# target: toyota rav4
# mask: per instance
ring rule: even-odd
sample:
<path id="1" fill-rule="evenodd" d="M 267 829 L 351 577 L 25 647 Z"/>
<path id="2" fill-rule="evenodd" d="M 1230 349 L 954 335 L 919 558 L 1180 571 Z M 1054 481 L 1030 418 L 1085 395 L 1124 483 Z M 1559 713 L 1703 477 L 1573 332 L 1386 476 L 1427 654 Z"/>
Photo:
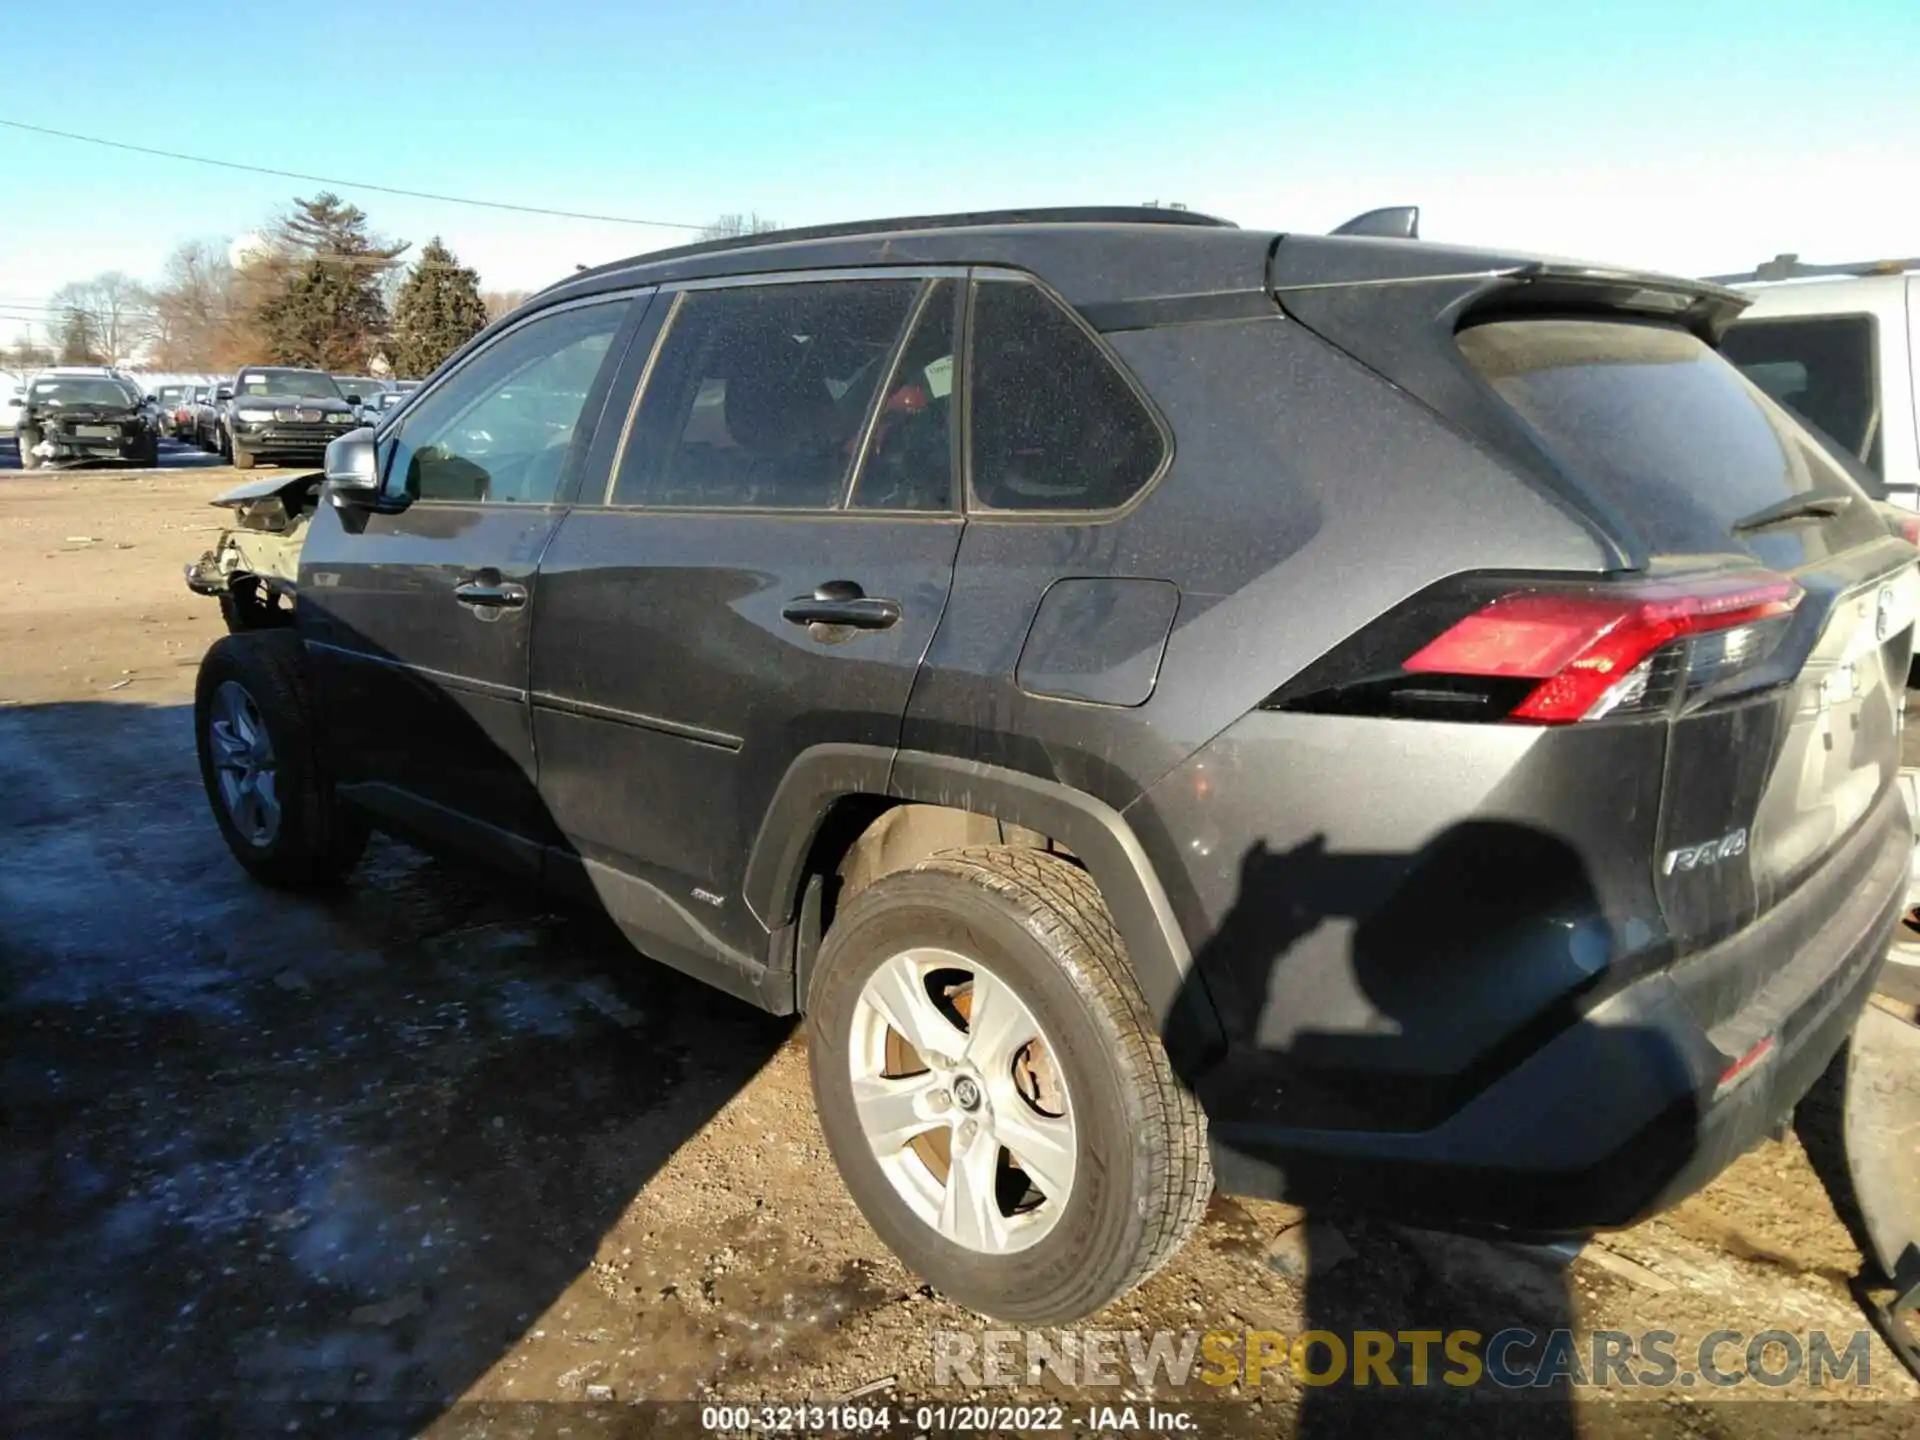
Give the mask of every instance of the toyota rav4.
<path id="1" fill-rule="evenodd" d="M 573 274 L 467 344 L 393 418 L 335 441 L 299 547 L 290 623 L 226 636 L 205 657 L 195 711 L 205 789 L 231 852 L 261 880 L 292 887 L 337 882 L 376 828 L 498 865 L 603 910 L 645 952 L 756 1006 L 805 1016 L 818 1117 L 850 1192 L 885 1242 L 960 1303 L 1030 1324 L 1080 1317 L 1142 1281 L 1180 1245 L 1213 1189 L 1383 1211 L 1420 1224 L 1540 1237 L 1628 1224 L 1699 1186 L 1786 1115 L 1847 1036 L 1879 968 L 1905 887 L 1909 830 L 1894 771 L 1920 578 L 1906 546 L 1814 439 L 1715 350 L 1742 297 L 1707 283 L 1427 244 L 1379 213 L 1329 236 L 1251 232 L 1183 211 L 1011 212 L 828 227 L 698 245 Z"/>

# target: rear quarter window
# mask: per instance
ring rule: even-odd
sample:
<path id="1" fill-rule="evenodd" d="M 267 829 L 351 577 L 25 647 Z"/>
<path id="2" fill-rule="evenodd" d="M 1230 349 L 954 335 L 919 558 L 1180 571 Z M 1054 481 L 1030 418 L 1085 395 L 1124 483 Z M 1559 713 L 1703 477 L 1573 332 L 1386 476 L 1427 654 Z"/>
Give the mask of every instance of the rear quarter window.
<path id="1" fill-rule="evenodd" d="M 1654 324 L 1578 319 L 1528 319 L 1490 322 L 1461 331 L 1457 342 L 1468 361 L 1567 468 L 1627 515 L 1656 551 L 1685 552 L 1726 537 L 1735 523 L 1794 494 L 1852 492 L 1852 483 L 1813 437 L 1712 348 L 1690 333 Z"/>
<path id="2" fill-rule="evenodd" d="M 1036 285 L 1014 281 L 984 281 L 975 290 L 972 342 L 971 469 L 972 493 L 976 507 L 999 511 L 1107 510 L 1126 503 L 1157 474 L 1168 452 L 1165 436 L 1141 397 L 1083 325 Z"/>

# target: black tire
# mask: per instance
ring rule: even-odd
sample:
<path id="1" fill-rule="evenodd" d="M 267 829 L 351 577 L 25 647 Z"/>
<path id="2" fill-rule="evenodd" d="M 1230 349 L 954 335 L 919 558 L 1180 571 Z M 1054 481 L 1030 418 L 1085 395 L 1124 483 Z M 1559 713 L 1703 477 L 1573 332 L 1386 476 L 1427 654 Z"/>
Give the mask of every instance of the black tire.
<path id="1" fill-rule="evenodd" d="M 997 846 L 946 852 L 877 881 L 854 897 L 834 920 L 809 982 L 807 1019 L 813 1088 L 825 1137 L 854 1199 L 875 1230 L 906 1264 L 958 1303 L 999 1319 L 1033 1325 L 1066 1323 L 1085 1316 L 1139 1285 L 1174 1254 L 1197 1223 L 1213 1188 L 1204 1117 L 1195 1099 L 1176 1079 L 1101 895 L 1088 874 L 1058 856 L 1036 850 Z M 1071 1194 L 1056 1225 L 1029 1247 L 1004 1256 L 973 1251 L 946 1239 L 908 1207 L 879 1165 L 854 1108 L 849 1049 L 856 1004 L 867 978 L 887 959 L 915 946 L 940 946 L 977 959 L 1014 990 L 1051 1038 L 1071 1102 L 1079 1160 Z"/>
<path id="2" fill-rule="evenodd" d="M 40 437 L 37 431 L 19 431 L 16 436 L 21 468 L 25 470 L 35 470 L 41 467 L 42 458 L 32 452 L 32 447 L 39 443 Z"/>
<path id="3" fill-rule="evenodd" d="M 195 701 L 196 748 L 206 794 L 223 837 L 239 863 L 262 882 L 288 889 L 321 888 L 335 883 L 360 859 L 369 838 L 369 826 L 337 797 L 319 750 L 305 674 L 303 647 L 294 631 L 282 629 L 230 635 L 216 641 L 200 664 Z M 253 844 L 236 826 L 223 797 L 213 759 L 210 724 L 215 695 L 226 682 L 236 682 L 253 702 L 271 743 L 276 763 L 275 792 L 282 813 L 277 833 L 265 844 Z"/>
<path id="4" fill-rule="evenodd" d="M 237 633 L 285 627 L 293 622 L 293 611 L 255 581 L 243 580 L 238 582 L 230 581 L 229 589 L 219 596 L 220 611 L 230 633 Z"/>
<path id="5" fill-rule="evenodd" d="M 258 463 L 256 454 L 240 445 L 237 441 L 228 440 L 228 457 L 235 468 L 242 470 L 250 470 Z"/>
<path id="6" fill-rule="evenodd" d="M 141 452 L 140 459 L 141 465 L 146 468 L 157 468 L 159 464 L 160 446 L 159 435 L 155 432 L 148 434 Z"/>

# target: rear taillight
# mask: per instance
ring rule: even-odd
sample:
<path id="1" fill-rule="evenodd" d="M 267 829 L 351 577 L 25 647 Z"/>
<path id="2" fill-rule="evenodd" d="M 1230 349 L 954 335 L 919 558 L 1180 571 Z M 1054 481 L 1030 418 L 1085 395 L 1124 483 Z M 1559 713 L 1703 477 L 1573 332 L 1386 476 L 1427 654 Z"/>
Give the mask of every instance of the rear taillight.
<path id="1" fill-rule="evenodd" d="M 1403 662 L 1410 673 L 1535 680 L 1539 682 L 1506 718 L 1546 724 L 1572 723 L 1621 711 L 1658 708 L 1671 700 L 1677 685 L 1712 682 L 1765 657 L 1801 597 L 1800 588 L 1784 578 L 1742 579 L 1708 587 L 1643 589 L 1598 587 L 1582 592 L 1535 591 L 1506 596 L 1462 620 Z M 1712 637 L 1697 655 L 1681 655 L 1679 642 L 1693 636 Z"/>
<path id="2" fill-rule="evenodd" d="M 1897 522 L 1898 534 L 1911 545 L 1920 546 L 1920 513 L 1908 513 L 1900 516 Z"/>
<path id="3" fill-rule="evenodd" d="M 1557 725 L 1667 709 L 1681 700 L 1731 693 L 1762 676 L 1804 593 L 1793 581 L 1764 571 L 1678 582 L 1503 586 L 1477 581 L 1419 596 L 1270 698 L 1269 707 Z"/>

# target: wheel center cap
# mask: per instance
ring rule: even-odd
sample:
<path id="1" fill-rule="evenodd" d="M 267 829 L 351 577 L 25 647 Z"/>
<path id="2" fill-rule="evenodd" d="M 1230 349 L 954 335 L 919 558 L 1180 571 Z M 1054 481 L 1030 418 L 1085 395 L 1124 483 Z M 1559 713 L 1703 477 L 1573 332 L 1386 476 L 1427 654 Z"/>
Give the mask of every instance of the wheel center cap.
<path id="1" fill-rule="evenodd" d="M 962 1109 L 969 1112 L 977 1111 L 982 1099 L 980 1088 L 971 1077 L 961 1076 L 954 1081 L 952 1092 L 955 1103 Z"/>

